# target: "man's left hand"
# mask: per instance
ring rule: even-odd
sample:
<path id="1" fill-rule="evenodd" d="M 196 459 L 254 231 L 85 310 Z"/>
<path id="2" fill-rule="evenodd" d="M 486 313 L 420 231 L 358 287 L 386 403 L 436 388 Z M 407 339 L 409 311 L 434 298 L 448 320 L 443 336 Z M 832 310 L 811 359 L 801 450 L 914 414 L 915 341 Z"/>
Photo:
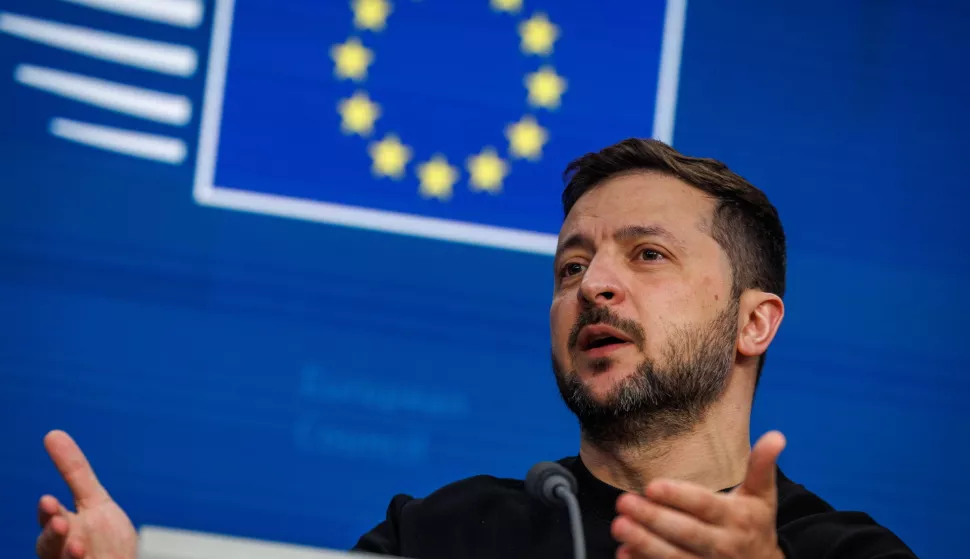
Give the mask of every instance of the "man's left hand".
<path id="1" fill-rule="evenodd" d="M 776 460 L 785 446 L 785 439 L 781 433 L 774 431 L 763 435 L 752 449 L 744 482 L 729 493 L 721 494 L 691 483 L 672 480 L 657 480 L 649 484 L 643 496 L 627 493 L 617 500 L 618 515 L 612 526 L 613 537 L 621 544 L 616 559 L 785 559 L 778 545 L 776 526 L 777 503 Z"/>

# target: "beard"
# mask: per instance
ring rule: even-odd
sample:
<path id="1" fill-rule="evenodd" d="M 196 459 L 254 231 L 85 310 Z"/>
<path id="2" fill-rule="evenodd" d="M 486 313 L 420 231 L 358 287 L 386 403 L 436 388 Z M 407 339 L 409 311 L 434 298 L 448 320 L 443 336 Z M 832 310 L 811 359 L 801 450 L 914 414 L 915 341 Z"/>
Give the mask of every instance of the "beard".
<path id="1" fill-rule="evenodd" d="M 659 362 L 646 358 L 638 364 L 634 372 L 616 383 L 601 400 L 597 400 L 575 370 L 567 372 L 553 355 L 552 364 L 559 390 L 564 402 L 577 418 L 584 438 L 605 449 L 616 449 L 634 446 L 674 436 L 689 430 L 701 420 L 704 413 L 724 392 L 735 356 L 739 302 L 733 299 L 710 323 L 697 327 L 690 326 L 673 331 Z M 596 307 L 583 312 L 578 318 L 569 342 L 570 349 L 574 348 L 580 329 L 589 324 L 603 323 L 618 329 L 629 336 L 642 352 L 644 345 L 643 328 L 634 321 L 617 317 L 606 307 Z M 607 371 L 612 363 L 610 356 L 592 361 L 590 367 L 596 373 Z"/>

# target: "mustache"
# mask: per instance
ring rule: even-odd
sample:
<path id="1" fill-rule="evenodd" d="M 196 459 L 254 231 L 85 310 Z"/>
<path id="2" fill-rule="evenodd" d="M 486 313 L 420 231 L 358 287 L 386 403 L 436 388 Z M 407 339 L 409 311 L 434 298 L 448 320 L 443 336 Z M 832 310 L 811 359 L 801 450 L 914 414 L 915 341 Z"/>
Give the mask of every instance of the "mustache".
<path id="1" fill-rule="evenodd" d="M 576 323 L 570 333 L 568 344 L 569 349 L 575 349 L 578 343 L 578 339 L 581 331 L 584 327 L 597 324 L 605 324 L 627 335 L 636 346 L 642 350 L 645 342 L 645 336 L 643 328 L 636 321 L 619 317 L 606 307 L 592 307 L 581 312 L 577 318 Z"/>

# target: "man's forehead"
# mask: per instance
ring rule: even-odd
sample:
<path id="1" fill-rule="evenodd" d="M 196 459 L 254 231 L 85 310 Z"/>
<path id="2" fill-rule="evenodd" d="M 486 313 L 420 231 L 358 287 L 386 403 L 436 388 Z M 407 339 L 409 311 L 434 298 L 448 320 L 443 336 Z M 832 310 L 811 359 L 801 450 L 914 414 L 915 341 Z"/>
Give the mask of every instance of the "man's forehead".
<path id="1" fill-rule="evenodd" d="M 687 229 L 704 231 L 713 211 L 713 200 L 702 191 L 675 178 L 654 173 L 644 173 L 613 178 L 595 187 L 580 197 L 565 218 L 559 237 L 560 243 L 578 233 L 594 236 L 611 236 L 634 227 L 649 228 L 676 235 L 688 235 Z"/>

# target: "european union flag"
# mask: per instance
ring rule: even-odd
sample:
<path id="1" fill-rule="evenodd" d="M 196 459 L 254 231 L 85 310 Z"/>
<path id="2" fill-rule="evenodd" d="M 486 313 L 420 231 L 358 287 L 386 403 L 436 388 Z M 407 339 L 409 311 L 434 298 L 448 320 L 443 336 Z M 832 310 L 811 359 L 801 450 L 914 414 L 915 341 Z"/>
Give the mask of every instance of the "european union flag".
<path id="1" fill-rule="evenodd" d="M 614 0 L 610 2 L 546 0 L 352 0 L 348 2 L 253 0 L 216 2 L 194 194 L 200 203 L 370 229 L 549 254 L 561 221 L 559 176 L 568 160 L 631 135 L 671 141 L 685 5 L 683 0 Z"/>

